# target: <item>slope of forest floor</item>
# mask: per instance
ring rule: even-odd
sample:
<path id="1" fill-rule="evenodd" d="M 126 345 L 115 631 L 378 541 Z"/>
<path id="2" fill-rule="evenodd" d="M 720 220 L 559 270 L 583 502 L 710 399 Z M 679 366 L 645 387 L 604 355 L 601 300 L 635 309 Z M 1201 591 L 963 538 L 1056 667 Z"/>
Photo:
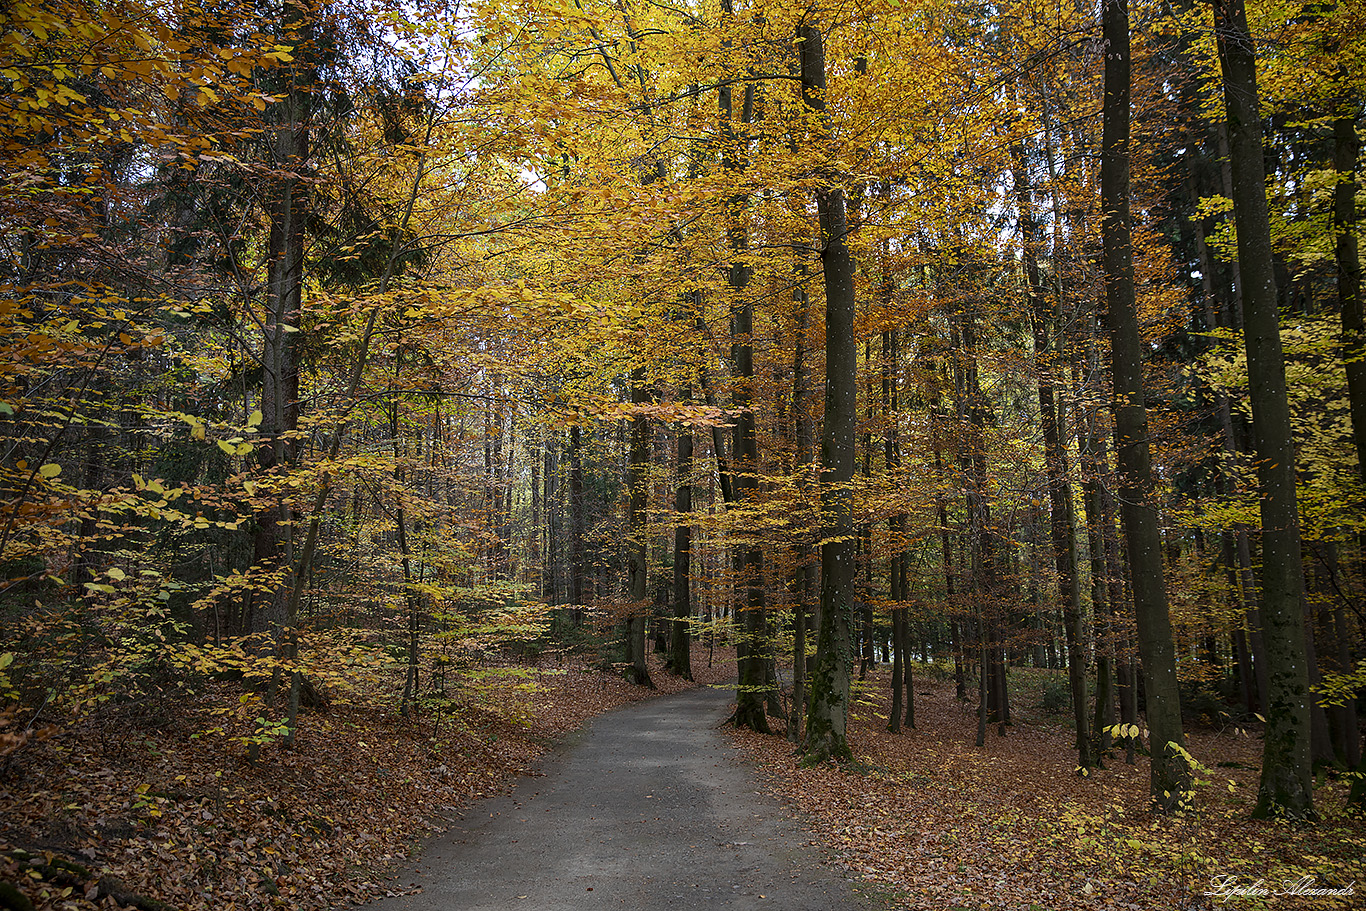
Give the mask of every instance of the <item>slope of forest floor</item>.
<path id="1" fill-rule="evenodd" d="M 1086 779 L 1076 774 L 1073 729 L 1060 717 L 1042 712 L 1040 695 L 1049 672 L 1022 670 L 1012 672 L 1013 724 L 1003 738 L 990 726 L 985 748 L 977 749 L 975 703 L 956 700 L 953 682 L 920 675 L 916 681 L 916 729 L 899 735 L 887 732 L 888 672 L 884 666 L 859 688 L 850 735 L 856 763 L 802 768 L 790 744 L 780 738 L 735 732 L 735 741 L 759 766 L 776 791 L 804 815 L 817 837 L 841 856 L 850 873 L 899 895 L 896 904 L 909 910 L 1018 909 L 1033 911 L 1231 907 L 1355 908 L 1366 904 L 1366 821 L 1342 815 L 1346 785 L 1322 781 L 1314 796 L 1322 820 L 1311 826 L 1250 820 L 1258 783 L 1261 741 L 1253 732 L 1197 727 L 1188 731 L 1189 749 L 1202 767 L 1194 811 L 1167 819 L 1147 811 L 1148 763 L 1141 753 L 1132 767 L 1118 749 Z M 1352 896 L 1312 896 L 1307 890 L 1352 887 Z M 1210 896 L 1220 883 L 1252 894 Z"/>
<path id="2" fill-rule="evenodd" d="M 110 710 L 41 743 L 32 743 L 0 764 L 0 883 L 14 883 L 36 908 L 83 910 L 135 906 L 147 911 L 273 907 L 304 909 L 340 908 L 388 894 L 383 882 L 417 840 L 438 830 L 472 800 L 502 790 L 563 736 L 606 709 L 695 685 L 668 674 L 654 656 L 650 666 L 658 691 L 638 688 L 609 673 L 543 658 L 540 667 L 521 665 L 444 717 L 401 718 L 391 706 L 342 705 L 304 716 L 294 749 L 267 747 L 256 764 L 247 763 L 242 747 L 200 734 L 215 723 L 207 708 L 223 699 L 202 694 L 198 705 L 174 697 Z M 692 661 L 698 685 L 733 678 L 734 656 L 717 649 L 710 667 L 707 648 L 698 646 Z M 11 907 L 0 884 L 0 908 Z"/>

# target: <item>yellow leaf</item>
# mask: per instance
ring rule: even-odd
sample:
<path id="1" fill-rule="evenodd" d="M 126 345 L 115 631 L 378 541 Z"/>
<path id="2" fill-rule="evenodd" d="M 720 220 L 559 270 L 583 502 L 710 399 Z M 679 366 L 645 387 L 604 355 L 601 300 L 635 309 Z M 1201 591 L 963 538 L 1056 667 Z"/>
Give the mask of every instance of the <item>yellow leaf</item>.
<path id="1" fill-rule="evenodd" d="M 48 463 L 41 466 L 39 470 L 40 476 L 46 479 L 54 478 L 60 474 L 62 470 L 61 466 L 55 463 Z"/>

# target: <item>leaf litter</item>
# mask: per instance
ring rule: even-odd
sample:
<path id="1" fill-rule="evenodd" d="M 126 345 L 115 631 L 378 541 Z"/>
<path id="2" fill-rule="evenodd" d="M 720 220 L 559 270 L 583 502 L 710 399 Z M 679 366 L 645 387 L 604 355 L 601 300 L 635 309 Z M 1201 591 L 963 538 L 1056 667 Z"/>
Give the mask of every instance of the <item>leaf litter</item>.
<path id="1" fill-rule="evenodd" d="M 414 891 L 389 879 L 418 842 L 442 830 L 477 799 L 506 791 L 518 776 L 536 774 L 536 761 L 563 736 L 601 712 L 638 700 L 730 678 L 735 666 L 718 653 L 711 668 L 704 647 L 692 657 L 697 684 L 673 676 L 651 655 L 651 675 L 659 690 L 637 688 L 609 671 L 577 666 L 533 667 L 527 677 L 537 685 L 490 689 L 479 705 L 465 705 L 455 715 L 406 718 L 381 705 L 342 705 L 303 716 L 293 749 L 270 747 L 251 765 L 240 747 L 195 736 L 224 695 L 204 691 L 195 702 L 144 707 L 140 716 L 108 711 L 7 758 L 0 768 L 0 883 L 13 883 L 35 908 L 67 911 L 134 906 L 147 911 L 233 911 L 251 908 L 329 909 Z"/>
<path id="2" fill-rule="evenodd" d="M 1262 741 L 1252 731 L 1198 727 L 1187 732 L 1190 751 L 1203 767 L 1192 810 L 1165 818 L 1147 809 L 1149 763 L 1143 754 L 1127 766 L 1122 749 L 1110 750 L 1103 767 L 1084 777 L 1076 772 L 1073 728 L 1027 704 L 1028 696 L 1017 693 L 1014 721 L 1003 738 L 989 725 L 985 748 L 976 748 L 976 705 L 955 699 L 953 681 L 917 675 L 916 728 L 896 735 L 886 730 L 890 699 L 887 667 L 879 669 L 856 691 L 849 737 L 856 761 L 803 768 L 794 747 L 783 739 L 733 729 L 733 742 L 758 766 L 770 789 L 806 822 L 814 838 L 852 876 L 885 897 L 889 906 L 910 911 L 1005 909 L 1024 911 L 1119 911 L 1230 908 L 1349 909 L 1366 905 L 1366 821 L 1343 812 L 1348 781 L 1321 779 L 1315 797 L 1321 820 L 1311 825 L 1250 819 L 1257 792 Z M 1345 895 L 1311 895 L 1311 890 L 1344 890 Z M 1219 894 L 1221 884 L 1248 894 Z"/>

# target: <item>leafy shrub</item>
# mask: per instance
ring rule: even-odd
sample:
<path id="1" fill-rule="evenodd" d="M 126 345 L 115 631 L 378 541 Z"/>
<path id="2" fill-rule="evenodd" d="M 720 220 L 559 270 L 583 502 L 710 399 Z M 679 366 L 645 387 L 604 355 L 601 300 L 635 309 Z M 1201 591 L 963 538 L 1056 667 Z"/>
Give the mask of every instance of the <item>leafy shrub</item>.
<path id="1" fill-rule="evenodd" d="M 1070 686 L 1067 680 L 1061 677 L 1050 677 L 1045 681 L 1041 690 L 1040 708 L 1048 714 L 1063 714 L 1071 709 L 1071 693 Z"/>

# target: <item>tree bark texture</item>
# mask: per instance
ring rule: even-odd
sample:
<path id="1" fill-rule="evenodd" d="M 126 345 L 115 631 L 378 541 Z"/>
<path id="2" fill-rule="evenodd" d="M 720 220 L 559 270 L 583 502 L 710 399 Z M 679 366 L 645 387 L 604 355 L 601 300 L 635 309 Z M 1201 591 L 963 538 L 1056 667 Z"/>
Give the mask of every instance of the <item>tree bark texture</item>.
<path id="1" fill-rule="evenodd" d="M 675 497 L 676 522 L 674 535 L 673 620 L 669 666 L 673 673 L 688 680 L 693 679 L 690 660 L 691 640 L 691 531 L 693 450 L 694 442 L 691 426 L 684 426 L 678 435 L 676 468 L 677 486 Z M 681 395 L 683 401 L 689 401 L 691 397 L 686 388 Z"/>
<path id="2" fill-rule="evenodd" d="M 1248 28 L 1243 0 L 1215 0 L 1216 37 L 1222 70 L 1232 176 L 1232 194 L 1243 288 L 1244 332 L 1256 453 L 1262 533 L 1262 629 L 1268 672 L 1262 776 L 1255 816 L 1313 817 L 1310 700 L 1305 634 L 1301 604 L 1303 585 L 1300 532 L 1295 484 L 1295 456 L 1279 323 L 1278 302 L 1265 191 L 1265 176 L 1254 46 Z"/>
<path id="3" fill-rule="evenodd" d="M 1113 403 L 1121 505 L 1152 742 L 1150 797 L 1157 808 L 1167 812 L 1183 806 L 1191 786 L 1191 772 L 1183 753 L 1185 747 L 1158 518 L 1153 500 L 1148 426 L 1142 374 L 1143 348 L 1135 299 L 1129 203 L 1130 45 L 1127 0 L 1106 0 L 1102 17 L 1106 47 L 1101 174 L 1102 202 L 1102 236 L 1105 294 L 1112 339 Z"/>
<path id="4" fill-rule="evenodd" d="M 854 578 L 855 533 L 851 484 L 855 465 L 855 450 L 857 345 L 854 330 L 855 301 L 854 262 L 848 247 L 844 191 L 832 181 L 816 191 L 826 309 L 826 362 L 825 407 L 821 446 L 821 502 L 822 514 L 820 623 L 815 667 L 812 672 L 804 754 L 806 763 L 853 758 L 846 738 L 850 698 L 851 629 L 855 595 Z M 826 81 L 823 35 L 817 24 L 806 23 L 799 30 L 802 90 L 806 106 L 820 118 L 824 118 Z"/>
<path id="5" fill-rule="evenodd" d="M 1066 451 L 1062 446 L 1053 379 L 1055 367 L 1053 346 L 1049 333 L 1049 307 L 1042 288 L 1037 261 L 1038 230 L 1033 213 L 1033 198 L 1023 149 L 1016 148 L 1014 178 L 1029 302 L 1029 311 L 1036 359 L 1037 385 L 1050 505 L 1050 536 L 1058 582 L 1068 650 L 1068 673 L 1072 699 L 1079 767 L 1086 770 L 1096 763 L 1088 722 L 1086 640 L 1077 571 L 1076 525 Z"/>
<path id="6" fill-rule="evenodd" d="M 654 688 L 646 662 L 646 622 L 649 614 L 648 597 L 648 565 L 647 516 L 648 496 L 647 475 L 650 452 L 650 431 L 648 419 L 639 413 L 631 420 L 628 474 L 630 528 L 628 566 L 631 607 L 625 623 L 627 674 L 633 683 Z M 631 403 L 638 405 L 647 403 L 650 399 L 643 366 L 631 371 Z"/>

